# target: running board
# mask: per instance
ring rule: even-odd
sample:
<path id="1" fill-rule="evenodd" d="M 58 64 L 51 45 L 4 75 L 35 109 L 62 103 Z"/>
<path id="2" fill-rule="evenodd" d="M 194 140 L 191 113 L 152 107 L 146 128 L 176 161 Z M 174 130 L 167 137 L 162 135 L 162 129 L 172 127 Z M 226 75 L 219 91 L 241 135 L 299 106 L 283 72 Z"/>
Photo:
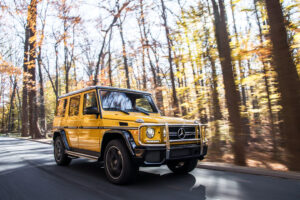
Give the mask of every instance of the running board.
<path id="1" fill-rule="evenodd" d="M 81 157 L 93 160 L 98 160 L 98 157 L 89 155 L 88 154 L 84 154 L 68 150 L 65 150 L 65 153 L 71 156 L 80 157 Z"/>

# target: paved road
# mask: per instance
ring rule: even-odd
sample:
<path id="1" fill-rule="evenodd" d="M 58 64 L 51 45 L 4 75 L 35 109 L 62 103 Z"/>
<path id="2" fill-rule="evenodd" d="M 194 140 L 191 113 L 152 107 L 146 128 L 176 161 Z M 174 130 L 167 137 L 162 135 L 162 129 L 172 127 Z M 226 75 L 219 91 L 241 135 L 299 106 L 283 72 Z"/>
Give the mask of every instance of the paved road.
<path id="1" fill-rule="evenodd" d="M 4 200 L 15 199 L 19 200 L 26 199 L 35 200 L 33 199 L 44 200 L 50 199 L 58 200 L 63 199 L 82 200 L 103 199 L 108 200 L 112 199 L 151 200 L 157 200 L 162 199 L 166 200 L 211 199 L 217 200 L 230 199 L 230 200 L 239 199 L 260 199 L 265 200 L 270 199 L 274 200 L 279 199 L 300 199 L 300 181 L 263 176 L 251 175 L 210 170 L 202 169 L 197 169 L 187 175 L 174 175 L 166 167 L 156 168 L 141 168 L 137 180 L 134 184 L 126 186 L 118 186 L 110 184 L 105 178 L 104 170 L 100 167 L 98 163 L 82 159 L 73 160 L 70 166 L 66 167 L 57 167 L 52 156 L 53 151 L 51 145 L 34 142 L 3 137 L 0 137 L 0 200 Z"/>

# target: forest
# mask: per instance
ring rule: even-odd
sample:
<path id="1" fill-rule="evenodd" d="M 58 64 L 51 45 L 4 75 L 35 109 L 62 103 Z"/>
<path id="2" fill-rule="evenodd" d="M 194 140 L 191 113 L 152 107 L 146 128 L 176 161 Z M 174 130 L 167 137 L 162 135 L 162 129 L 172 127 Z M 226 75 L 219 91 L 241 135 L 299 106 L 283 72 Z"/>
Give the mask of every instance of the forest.
<path id="1" fill-rule="evenodd" d="M 51 132 L 57 98 L 63 94 L 92 85 L 109 86 L 141 90 L 151 92 L 162 114 L 168 116 L 176 116 L 200 121 L 209 126 L 209 157 L 211 161 L 227 162 L 245 166 L 262 166 L 273 168 L 272 164 L 277 164 L 289 170 L 300 171 L 300 21 L 300 0 L 294 0 L 122 0 L 103 0 L 97 1 L 79 0 L 0 0 L 0 134 L 16 133 L 23 137 L 42 138 Z"/>

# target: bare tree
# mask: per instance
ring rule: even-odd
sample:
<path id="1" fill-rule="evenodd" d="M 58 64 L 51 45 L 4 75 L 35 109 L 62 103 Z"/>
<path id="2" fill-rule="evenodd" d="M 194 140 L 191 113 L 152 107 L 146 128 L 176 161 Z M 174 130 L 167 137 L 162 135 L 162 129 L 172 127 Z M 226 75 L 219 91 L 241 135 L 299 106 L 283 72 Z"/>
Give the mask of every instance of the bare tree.
<path id="1" fill-rule="evenodd" d="M 120 8 L 118 4 L 118 10 L 116 14 L 113 14 L 113 16 L 114 16 L 112 21 L 106 30 L 104 30 L 105 33 L 103 39 L 101 46 L 101 47 L 100 51 L 98 55 L 98 59 L 96 65 L 95 73 L 93 83 L 93 85 L 96 85 L 98 82 L 98 76 L 100 67 L 100 63 L 103 58 L 104 50 L 106 43 L 106 39 L 109 32 L 115 24 L 119 18 L 121 14 L 122 11 L 127 7 L 130 2 L 125 2 Z"/>

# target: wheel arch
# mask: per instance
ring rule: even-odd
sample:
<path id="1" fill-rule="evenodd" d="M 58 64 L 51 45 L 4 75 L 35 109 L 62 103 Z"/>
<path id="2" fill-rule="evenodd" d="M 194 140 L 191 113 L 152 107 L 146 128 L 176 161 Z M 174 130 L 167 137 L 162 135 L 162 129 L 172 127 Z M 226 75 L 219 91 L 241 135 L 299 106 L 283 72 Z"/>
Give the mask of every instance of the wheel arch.
<path id="1" fill-rule="evenodd" d="M 60 130 L 58 130 L 54 131 L 53 136 L 53 145 L 55 140 L 58 136 L 61 136 L 66 149 L 68 150 L 70 149 L 69 146 L 66 136 L 66 134 L 64 130 L 62 129 Z"/>
<path id="2" fill-rule="evenodd" d="M 103 135 L 100 148 L 101 148 L 100 155 L 100 160 L 103 160 L 104 156 L 105 149 L 107 145 L 111 140 L 118 139 L 122 140 L 126 145 L 128 150 L 129 150 L 130 155 L 133 156 L 135 155 L 134 152 L 136 145 L 132 136 L 130 132 L 125 130 L 108 130 L 110 131 L 106 131 Z"/>

